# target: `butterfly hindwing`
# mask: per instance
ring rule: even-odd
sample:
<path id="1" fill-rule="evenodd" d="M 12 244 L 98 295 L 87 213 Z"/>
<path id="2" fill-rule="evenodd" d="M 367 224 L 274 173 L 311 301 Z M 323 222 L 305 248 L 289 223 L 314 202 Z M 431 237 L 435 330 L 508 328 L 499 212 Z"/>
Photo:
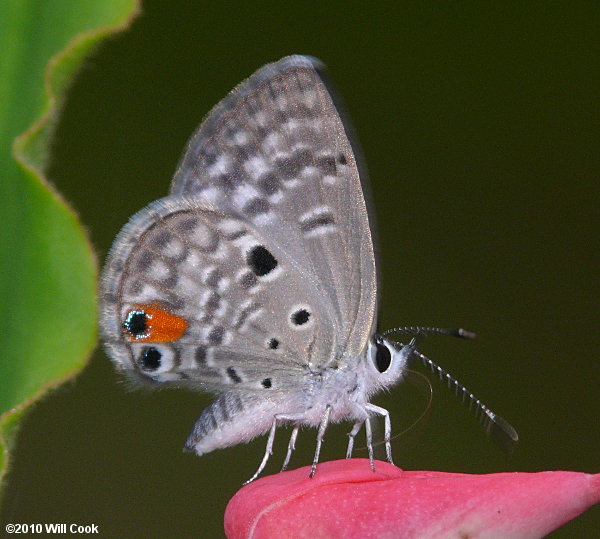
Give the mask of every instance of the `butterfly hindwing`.
<path id="1" fill-rule="evenodd" d="M 108 343 L 126 370 L 160 382 L 173 382 L 218 391 L 234 385 L 241 389 L 280 389 L 280 379 L 288 373 L 286 387 L 301 382 L 303 369 L 318 350 L 331 354 L 334 343 L 330 329 L 334 321 L 309 275 L 303 273 L 280 247 L 262 236 L 247 222 L 215 210 L 211 203 L 198 198 L 168 197 L 152 204 L 134 216 L 115 243 L 105 272 L 103 323 Z"/>

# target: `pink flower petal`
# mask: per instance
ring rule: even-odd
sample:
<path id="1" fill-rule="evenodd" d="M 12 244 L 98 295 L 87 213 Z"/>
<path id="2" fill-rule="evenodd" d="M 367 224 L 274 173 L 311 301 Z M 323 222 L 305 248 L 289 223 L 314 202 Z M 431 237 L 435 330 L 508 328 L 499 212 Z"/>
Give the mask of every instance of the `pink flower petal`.
<path id="1" fill-rule="evenodd" d="M 445 537 L 494 538 L 537 538 L 542 537 L 600 501 L 600 476 L 574 472 L 504 473 L 477 475 L 422 471 L 404 471 L 385 462 L 376 462 L 377 471 L 373 474 L 366 459 L 353 459 L 321 463 L 314 479 L 307 478 L 310 468 L 306 467 L 262 478 L 242 488 L 229 502 L 225 515 L 225 531 L 229 539 L 248 538 L 362 538 L 441 538 Z"/>

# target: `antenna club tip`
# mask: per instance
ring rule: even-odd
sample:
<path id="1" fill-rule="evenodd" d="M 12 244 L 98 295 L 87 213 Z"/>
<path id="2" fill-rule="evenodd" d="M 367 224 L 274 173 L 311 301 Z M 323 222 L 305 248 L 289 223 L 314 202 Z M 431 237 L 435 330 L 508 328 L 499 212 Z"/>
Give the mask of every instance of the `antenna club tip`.
<path id="1" fill-rule="evenodd" d="M 477 334 L 471 331 L 461 328 L 457 330 L 457 335 L 462 338 L 469 339 L 473 339 L 477 338 Z"/>

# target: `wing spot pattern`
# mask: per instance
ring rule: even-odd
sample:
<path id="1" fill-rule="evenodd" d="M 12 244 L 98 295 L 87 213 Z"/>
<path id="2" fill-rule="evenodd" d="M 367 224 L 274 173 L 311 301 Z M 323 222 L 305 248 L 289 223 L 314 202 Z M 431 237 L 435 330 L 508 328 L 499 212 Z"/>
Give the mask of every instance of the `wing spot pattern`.
<path id="1" fill-rule="evenodd" d="M 217 289 L 223 277 L 222 272 L 218 268 L 214 267 L 206 271 L 204 280 L 204 284 L 209 287 Z"/>
<path id="2" fill-rule="evenodd" d="M 226 370 L 228 376 L 233 383 L 241 383 L 242 379 L 239 375 L 235 368 L 230 366 Z"/>
<path id="3" fill-rule="evenodd" d="M 262 192 L 268 196 L 271 196 L 277 193 L 281 190 L 280 182 L 276 174 L 272 172 L 268 172 L 260 177 L 257 181 L 258 187 Z"/>
<path id="4" fill-rule="evenodd" d="M 155 371 L 159 369 L 161 365 L 162 354 L 157 348 L 153 347 L 148 347 L 143 350 L 141 356 L 140 356 L 142 367 L 145 370 L 151 372 Z"/>
<path id="5" fill-rule="evenodd" d="M 207 340 L 211 345 L 216 346 L 221 345 L 223 341 L 225 336 L 225 332 L 224 328 L 220 326 L 216 326 L 209 331 L 207 335 Z"/>
<path id="6" fill-rule="evenodd" d="M 308 310 L 302 308 L 293 312 L 291 316 L 291 320 L 294 325 L 299 326 L 304 325 L 309 322 L 311 314 Z"/>
<path id="7" fill-rule="evenodd" d="M 257 245 L 250 250 L 247 255 L 247 262 L 250 267 L 256 276 L 261 277 L 270 273 L 277 267 L 278 263 L 277 261 L 270 251 L 261 245 Z"/>
<path id="8" fill-rule="evenodd" d="M 249 290 L 257 286 L 258 282 L 257 276 L 251 271 L 242 273 L 239 277 L 238 280 L 239 285 L 246 290 Z"/>
<path id="9" fill-rule="evenodd" d="M 263 198 L 257 197 L 252 199 L 244 205 L 243 210 L 246 214 L 252 217 L 264 214 L 270 211 L 270 206 L 269 201 Z"/>
<path id="10" fill-rule="evenodd" d="M 299 219 L 300 228 L 305 236 L 312 236 L 333 231 L 336 229 L 334 216 L 332 210 L 328 207 L 318 207 L 302 215 Z"/>
<path id="11" fill-rule="evenodd" d="M 207 349 L 206 347 L 201 345 L 196 347 L 194 357 L 196 364 L 201 367 L 205 367 L 208 365 L 207 354 Z"/>
<path id="12" fill-rule="evenodd" d="M 260 304 L 250 301 L 245 304 L 242 308 L 238 316 L 234 326 L 236 330 L 240 331 L 243 327 L 250 319 L 251 317 L 255 316 L 259 313 L 262 306 Z"/>
<path id="13" fill-rule="evenodd" d="M 334 157 L 330 155 L 323 155 L 318 157 L 317 161 L 317 165 L 322 171 L 326 176 L 336 176 L 336 162 Z"/>

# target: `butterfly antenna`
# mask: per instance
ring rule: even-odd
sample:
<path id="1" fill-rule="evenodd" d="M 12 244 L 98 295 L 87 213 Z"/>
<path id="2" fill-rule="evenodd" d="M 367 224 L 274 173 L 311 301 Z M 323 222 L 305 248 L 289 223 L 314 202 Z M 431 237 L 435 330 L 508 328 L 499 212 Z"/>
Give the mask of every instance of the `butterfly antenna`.
<path id="1" fill-rule="evenodd" d="M 466 339 L 473 339 L 477 336 L 475 333 L 462 328 L 454 329 L 431 327 L 422 327 L 419 326 L 415 327 L 400 327 L 387 330 L 382 333 L 383 336 L 388 336 L 392 334 L 401 335 L 408 335 L 423 336 L 432 334 L 449 336 Z"/>
<path id="2" fill-rule="evenodd" d="M 425 367 L 430 369 L 433 374 L 437 374 L 441 381 L 446 383 L 449 389 L 453 389 L 456 396 L 460 398 L 464 405 L 468 402 L 469 412 L 473 413 L 478 421 L 484 428 L 487 435 L 493 439 L 508 454 L 512 453 L 518 441 L 518 435 L 514 428 L 505 420 L 493 412 L 483 403 L 472 394 L 469 390 L 433 361 L 415 349 L 413 347 L 413 353 L 421 362 Z"/>

